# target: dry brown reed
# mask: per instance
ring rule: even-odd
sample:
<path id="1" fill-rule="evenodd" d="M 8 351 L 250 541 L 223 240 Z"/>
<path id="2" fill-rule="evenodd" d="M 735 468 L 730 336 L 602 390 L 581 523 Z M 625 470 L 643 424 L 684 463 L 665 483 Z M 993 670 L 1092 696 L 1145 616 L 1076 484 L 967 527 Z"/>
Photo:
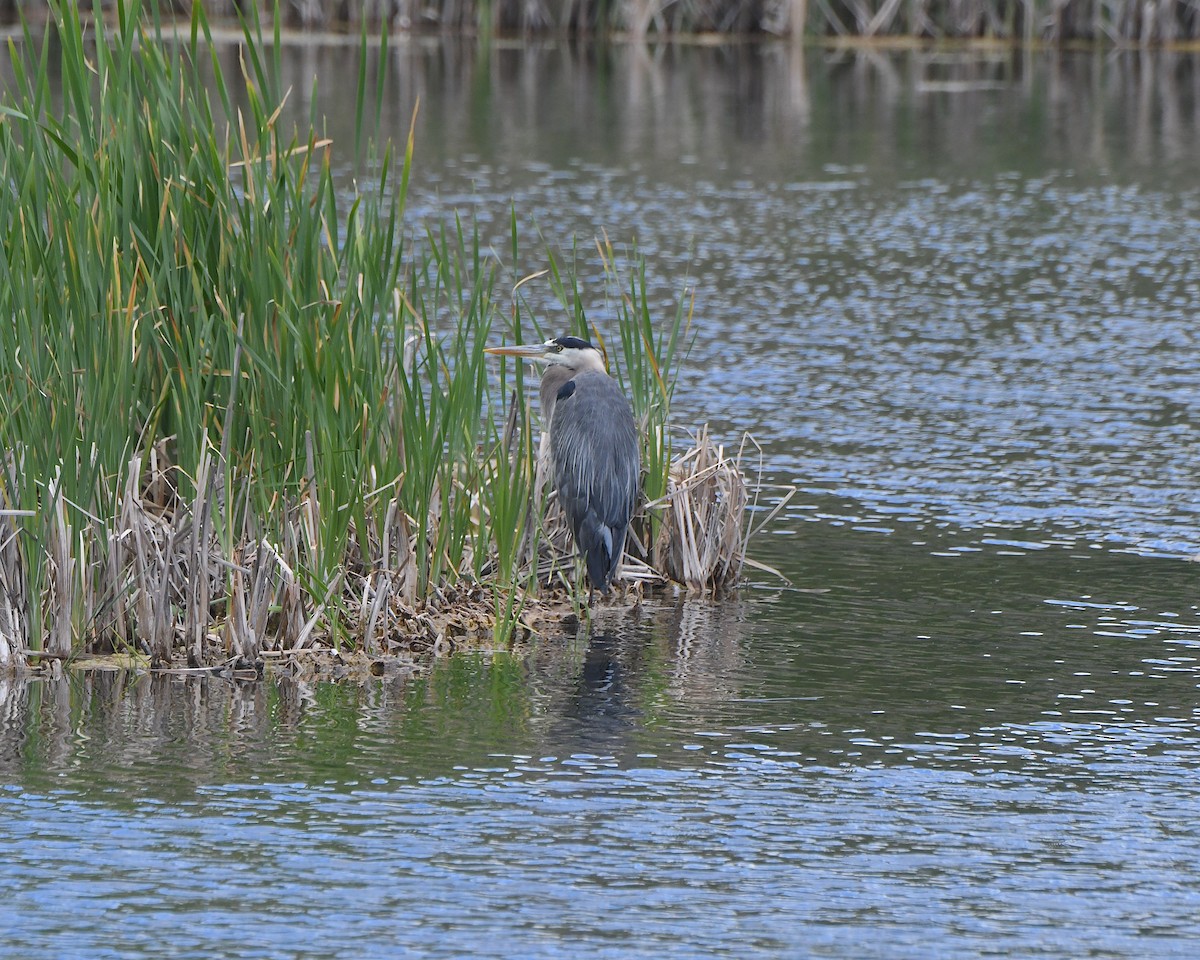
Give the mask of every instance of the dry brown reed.
<path id="1" fill-rule="evenodd" d="M 24 651 L 29 645 L 29 622 L 25 605 L 27 596 L 21 555 L 18 544 L 19 532 L 13 515 L 21 512 L 3 508 L 0 512 L 0 674 L 14 670 L 24 663 Z"/>
<path id="2" fill-rule="evenodd" d="M 700 430 L 692 447 L 672 463 L 666 494 L 651 506 L 665 509 L 654 547 L 655 565 L 671 579 L 682 584 L 693 594 L 724 592 L 735 586 L 740 577 L 747 544 L 746 512 L 749 498 L 748 488 L 739 457 L 727 457 L 724 446 L 712 442 L 706 426 Z"/>

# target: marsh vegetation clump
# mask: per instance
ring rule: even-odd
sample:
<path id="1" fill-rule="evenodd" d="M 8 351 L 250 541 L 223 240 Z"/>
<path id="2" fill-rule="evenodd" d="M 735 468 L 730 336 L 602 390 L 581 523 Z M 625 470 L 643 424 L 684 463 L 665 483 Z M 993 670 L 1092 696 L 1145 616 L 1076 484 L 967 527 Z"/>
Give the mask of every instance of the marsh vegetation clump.
<path id="1" fill-rule="evenodd" d="M 342 145 L 284 121 L 287 92 L 279 87 L 278 20 L 271 43 L 247 24 L 238 78 L 221 75 L 200 4 L 183 34 L 170 34 L 137 1 L 118 5 L 110 31 L 87 32 L 74 5 L 56 6 L 47 33 L 13 45 L 13 76 L 0 125 L 0 313 L 10 320 L 0 327 L 0 670 L 97 654 L 125 655 L 159 668 L 257 670 L 266 661 L 316 648 L 381 657 L 450 650 L 465 643 L 505 644 L 531 627 L 549 602 L 579 603 L 569 545 L 557 539 L 537 482 L 537 433 L 521 374 L 497 379 L 482 352 L 490 340 L 528 337 L 538 325 L 475 233 L 456 222 L 412 240 L 403 218 L 414 142 L 374 149 L 364 136 L 374 95 L 359 74 L 356 144 Z M 689 312 L 682 298 L 674 315 L 655 320 L 645 297 L 644 267 L 634 250 L 619 258 L 606 240 L 595 248 L 609 294 L 610 365 L 630 394 L 644 441 L 645 491 L 651 502 L 668 492 L 672 456 L 668 418 L 673 366 L 685 350 Z M 574 330 L 604 341 L 585 313 L 575 263 L 545 252 L 548 277 Z M 341 149 L 364 158 L 365 188 L 350 192 L 335 183 L 332 156 Z M 646 582 L 672 576 L 654 565 L 650 547 L 662 533 L 661 511 L 638 518 Z M 696 589 L 720 589 L 732 581 L 727 573 Z M 514 214 L 512 263 L 522 260 Z"/>

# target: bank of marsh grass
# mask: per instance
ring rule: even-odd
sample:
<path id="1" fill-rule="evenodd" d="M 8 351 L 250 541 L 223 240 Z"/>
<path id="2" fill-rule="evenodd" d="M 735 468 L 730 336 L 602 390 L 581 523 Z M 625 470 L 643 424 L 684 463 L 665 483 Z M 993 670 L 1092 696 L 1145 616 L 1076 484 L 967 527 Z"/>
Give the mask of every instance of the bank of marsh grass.
<path id="1" fill-rule="evenodd" d="M 371 148 L 365 136 L 374 95 L 359 75 L 356 144 L 336 144 L 282 122 L 278 25 L 269 41 L 247 26 L 238 78 L 221 76 L 200 4 L 182 36 L 165 37 L 154 13 L 135 2 L 119 5 L 106 33 L 86 30 L 74 5 L 55 6 L 48 33 L 12 45 L 13 78 L 0 121 L 0 267 L 0 468 L 0 669 L 109 651 L 145 657 L 153 666 L 230 664 L 254 671 L 268 656 L 320 647 L 374 656 L 474 642 L 504 643 L 532 622 L 556 582 L 575 598 L 570 560 L 544 515 L 537 486 L 536 420 L 526 397 L 526 372 L 488 368 L 483 349 L 490 341 L 541 334 L 515 283 L 461 223 L 433 229 L 412 240 L 403 219 L 414 142 Z M 651 500 L 669 495 L 671 450 L 668 411 L 674 366 L 685 353 L 690 306 L 682 297 L 673 316 L 651 316 L 640 259 L 601 242 L 563 255 L 536 253 L 576 332 L 600 339 L 634 404 L 645 441 L 646 491 Z M 608 282 L 609 337 L 590 325 L 577 279 L 580 262 L 598 262 Z M 369 187 L 351 196 L 335 187 L 330 156 L 350 151 L 363 159 Z M 648 562 L 636 566 L 640 584 L 664 579 L 650 549 L 662 532 L 661 509 L 636 521 Z M 720 590 L 737 578 L 737 560 L 691 590 Z M 527 260 L 514 212 L 511 261 Z M 741 549 L 741 515 L 735 510 L 731 535 Z M 729 483 L 741 484 L 740 470 L 728 461 Z"/>

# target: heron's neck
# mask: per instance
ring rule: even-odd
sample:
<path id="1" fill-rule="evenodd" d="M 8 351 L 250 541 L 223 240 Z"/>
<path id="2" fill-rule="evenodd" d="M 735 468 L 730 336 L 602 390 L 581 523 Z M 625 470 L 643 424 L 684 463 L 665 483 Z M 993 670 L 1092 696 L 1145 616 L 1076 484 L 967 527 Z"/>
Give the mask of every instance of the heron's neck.
<path id="1" fill-rule="evenodd" d="M 547 428 L 550 423 L 559 390 L 568 382 L 584 372 L 593 371 L 607 375 L 601 356 L 596 351 L 586 351 L 575 359 L 571 367 L 562 364 L 552 363 L 547 365 L 541 376 L 540 387 L 540 395 L 543 420 Z"/>
<path id="2" fill-rule="evenodd" d="M 561 365 L 550 365 L 543 371 L 540 382 L 540 394 L 542 417 L 544 426 L 548 428 L 552 417 L 557 395 L 562 386 L 572 379 L 575 373 Z"/>

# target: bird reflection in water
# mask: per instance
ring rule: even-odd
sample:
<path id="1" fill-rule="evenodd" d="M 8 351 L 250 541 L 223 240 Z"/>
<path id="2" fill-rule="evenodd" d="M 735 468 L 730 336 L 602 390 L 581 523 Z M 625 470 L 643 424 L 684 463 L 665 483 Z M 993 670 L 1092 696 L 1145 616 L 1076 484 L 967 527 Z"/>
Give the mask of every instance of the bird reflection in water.
<path id="1" fill-rule="evenodd" d="M 708 724 L 731 701 L 743 695 L 747 668 L 745 652 L 747 627 L 744 605 L 738 601 L 682 600 L 672 603 L 646 603 L 638 616 L 610 611 L 594 620 L 589 634 L 581 624 L 563 624 L 580 630 L 576 640 L 546 643 L 534 655 L 536 674 L 551 682 L 541 688 L 549 697 L 543 708 L 553 718 L 547 733 L 546 751 L 558 755 L 580 753 L 631 761 L 637 756 L 641 730 L 670 718 L 687 726 Z"/>

